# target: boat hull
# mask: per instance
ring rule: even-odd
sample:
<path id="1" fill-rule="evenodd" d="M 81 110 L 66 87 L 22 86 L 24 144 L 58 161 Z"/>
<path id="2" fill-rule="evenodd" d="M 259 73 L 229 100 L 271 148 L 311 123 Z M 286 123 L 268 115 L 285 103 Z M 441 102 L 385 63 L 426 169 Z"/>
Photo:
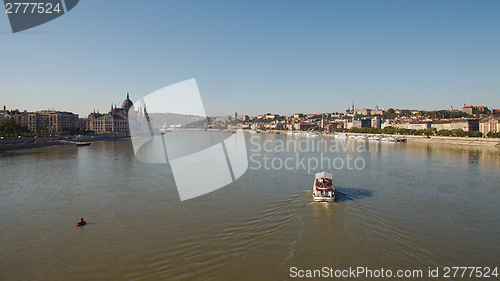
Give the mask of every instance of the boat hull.
<path id="1" fill-rule="evenodd" d="M 85 143 L 78 143 L 75 145 L 80 146 L 88 146 L 92 143 L 88 142 L 83 142 Z"/>
<path id="2" fill-rule="evenodd" d="M 316 202 L 334 202 L 335 200 L 335 196 L 333 197 L 325 197 L 321 196 L 319 197 L 313 196 L 313 200 Z"/>

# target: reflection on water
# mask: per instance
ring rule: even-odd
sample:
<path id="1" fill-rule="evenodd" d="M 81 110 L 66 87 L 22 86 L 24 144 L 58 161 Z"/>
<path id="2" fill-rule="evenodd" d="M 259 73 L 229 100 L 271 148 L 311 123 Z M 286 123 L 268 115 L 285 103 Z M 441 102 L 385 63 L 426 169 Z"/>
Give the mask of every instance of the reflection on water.
<path id="1" fill-rule="evenodd" d="M 368 190 L 352 188 L 349 188 L 336 186 L 336 196 L 335 201 L 338 202 L 350 201 L 363 198 L 366 197 L 370 197 L 372 196 L 372 192 Z"/>
<path id="2" fill-rule="evenodd" d="M 340 269 L 359 266 L 372 268 L 421 269 L 449 266 L 498 266 L 500 246 L 496 241 L 500 232 L 500 198 L 500 152 L 499 148 L 453 146 L 424 143 L 385 143 L 364 141 L 369 149 L 360 151 L 355 150 L 362 141 L 343 141 L 348 149 L 332 152 L 328 143 L 319 144 L 314 151 L 267 151 L 251 152 L 257 147 L 248 140 L 249 156 L 254 153 L 285 159 L 289 157 L 319 157 L 321 152 L 330 157 L 360 156 L 366 164 L 363 170 L 331 169 L 338 192 L 338 203 L 316 203 L 312 201 L 311 191 L 316 170 L 296 169 L 250 169 L 239 179 L 230 185 L 201 197 L 181 202 L 168 164 L 147 164 L 136 161 L 130 142 L 126 140 L 94 143 L 88 147 L 67 146 L 0 155 L 0 215 L 2 219 L 0 242 L 0 271 L 2 280 L 44 279 L 49 280 L 84 279 L 182 279 L 289 280 L 290 267 L 294 266 L 300 269 L 320 269 L 324 266 Z M 278 140 L 303 139 L 302 145 L 313 145 L 313 138 L 260 134 L 252 142 L 272 148 Z M 89 223 L 83 227 L 74 227 L 82 216 Z"/>

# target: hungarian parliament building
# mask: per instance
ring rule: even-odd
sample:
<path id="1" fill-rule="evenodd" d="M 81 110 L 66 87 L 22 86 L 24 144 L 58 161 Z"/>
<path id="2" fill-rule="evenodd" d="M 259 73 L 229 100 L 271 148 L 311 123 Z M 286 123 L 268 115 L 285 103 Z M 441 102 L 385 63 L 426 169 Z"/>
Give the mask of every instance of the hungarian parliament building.
<path id="1" fill-rule="evenodd" d="M 118 108 L 112 105 L 110 112 L 104 114 L 96 112 L 89 114 L 87 121 L 87 130 L 96 132 L 97 133 L 110 132 L 125 133 L 129 133 L 128 118 L 128 113 L 129 109 L 133 106 L 133 102 L 129 99 L 129 93 L 127 93 L 127 98 L 122 104 L 122 108 Z"/>

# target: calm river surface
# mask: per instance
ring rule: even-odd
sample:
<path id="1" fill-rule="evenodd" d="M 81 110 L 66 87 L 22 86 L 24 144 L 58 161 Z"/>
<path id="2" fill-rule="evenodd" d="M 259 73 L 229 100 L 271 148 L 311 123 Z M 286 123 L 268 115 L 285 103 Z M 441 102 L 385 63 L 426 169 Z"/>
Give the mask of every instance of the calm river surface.
<path id="1" fill-rule="evenodd" d="M 423 270 L 425 280 L 442 280 L 443 268 L 455 266 L 500 267 L 500 148 L 440 145 L 424 143 L 389 143 L 346 140 L 339 140 L 337 152 L 332 146 L 331 137 L 310 138 L 295 136 L 245 133 L 250 160 L 247 172 L 234 182 L 209 194 L 181 202 L 168 164 L 146 164 L 136 160 L 130 140 L 99 142 L 87 147 L 67 146 L 4 154 L 0 154 L 0 280 L 146 280 L 150 279 L 205 280 L 291 280 L 291 267 L 301 270 L 320 270 L 324 267 L 343 270 L 353 267 L 364 267 L 374 270 Z M 339 194 L 336 203 L 312 203 L 311 192 L 315 172 L 332 171 Z M 325 165 L 323 169 L 308 165 L 307 159 L 322 160 Z M 440 270 L 440 278 L 428 278 L 428 267 Z M 89 223 L 83 227 L 74 226 L 82 216 Z M 339 166 L 347 157 L 352 157 L 351 167 Z M 327 168 L 326 163 L 337 158 L 336 167 Z M 278 166 L 289 157 L 289 169 Z M 304 167 L 296 163 L 302 158 L 306 158 Z M 389 280 L 412 279 L 392 276 Z M 287 148 L 280 145 L 294 139 Z M 447 280 L 472 280 L 467 277 Z M 361 276 L 352 280 L 372 279 Z"/>

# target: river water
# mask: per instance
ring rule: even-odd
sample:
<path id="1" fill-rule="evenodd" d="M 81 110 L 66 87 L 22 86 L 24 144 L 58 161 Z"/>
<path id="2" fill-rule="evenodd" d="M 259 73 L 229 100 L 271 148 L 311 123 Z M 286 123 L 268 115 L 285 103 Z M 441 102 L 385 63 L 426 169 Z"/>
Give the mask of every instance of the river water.
<path id="1" fill-rule="evenodd" d="M 149 164 L 136 161 L 130 140 L 98 142 L 87 147 L 65 146 L 4 154 L 0 154 L 0 280 L 156 280 L 294 280 L 294 272 L 327 268 L 338 270 L 360 267 L 372 270 L 411 270 L 424 272 L 421 280 L 442 280 L 445 267 L 500 267 L 500 148 L 441 145 L 429 143 L 391 143 L 336 139 L 329 137 L 315 137 L 245 133 L 249 163 L 247 172 L 234 182 L 209 194 L 181 202 L 169 164 Z M 338 192 L 337 203 L 314 203 L 311 196 L 314 174 L 323 170 L 333 173 Z M 439 278 L 428 278 L 429 269 L 439 269 Z M 89 223 L 81 228 L 74 225 L 82 216 Z M 447 280 L 472 280 L 468 271 L 465 277 L 452 277 Z M 344 279 L 368 280 L 373 278 L 361 275 Z M 386 280 L 406 280 L 410 278 L 392 276 Z"/>

